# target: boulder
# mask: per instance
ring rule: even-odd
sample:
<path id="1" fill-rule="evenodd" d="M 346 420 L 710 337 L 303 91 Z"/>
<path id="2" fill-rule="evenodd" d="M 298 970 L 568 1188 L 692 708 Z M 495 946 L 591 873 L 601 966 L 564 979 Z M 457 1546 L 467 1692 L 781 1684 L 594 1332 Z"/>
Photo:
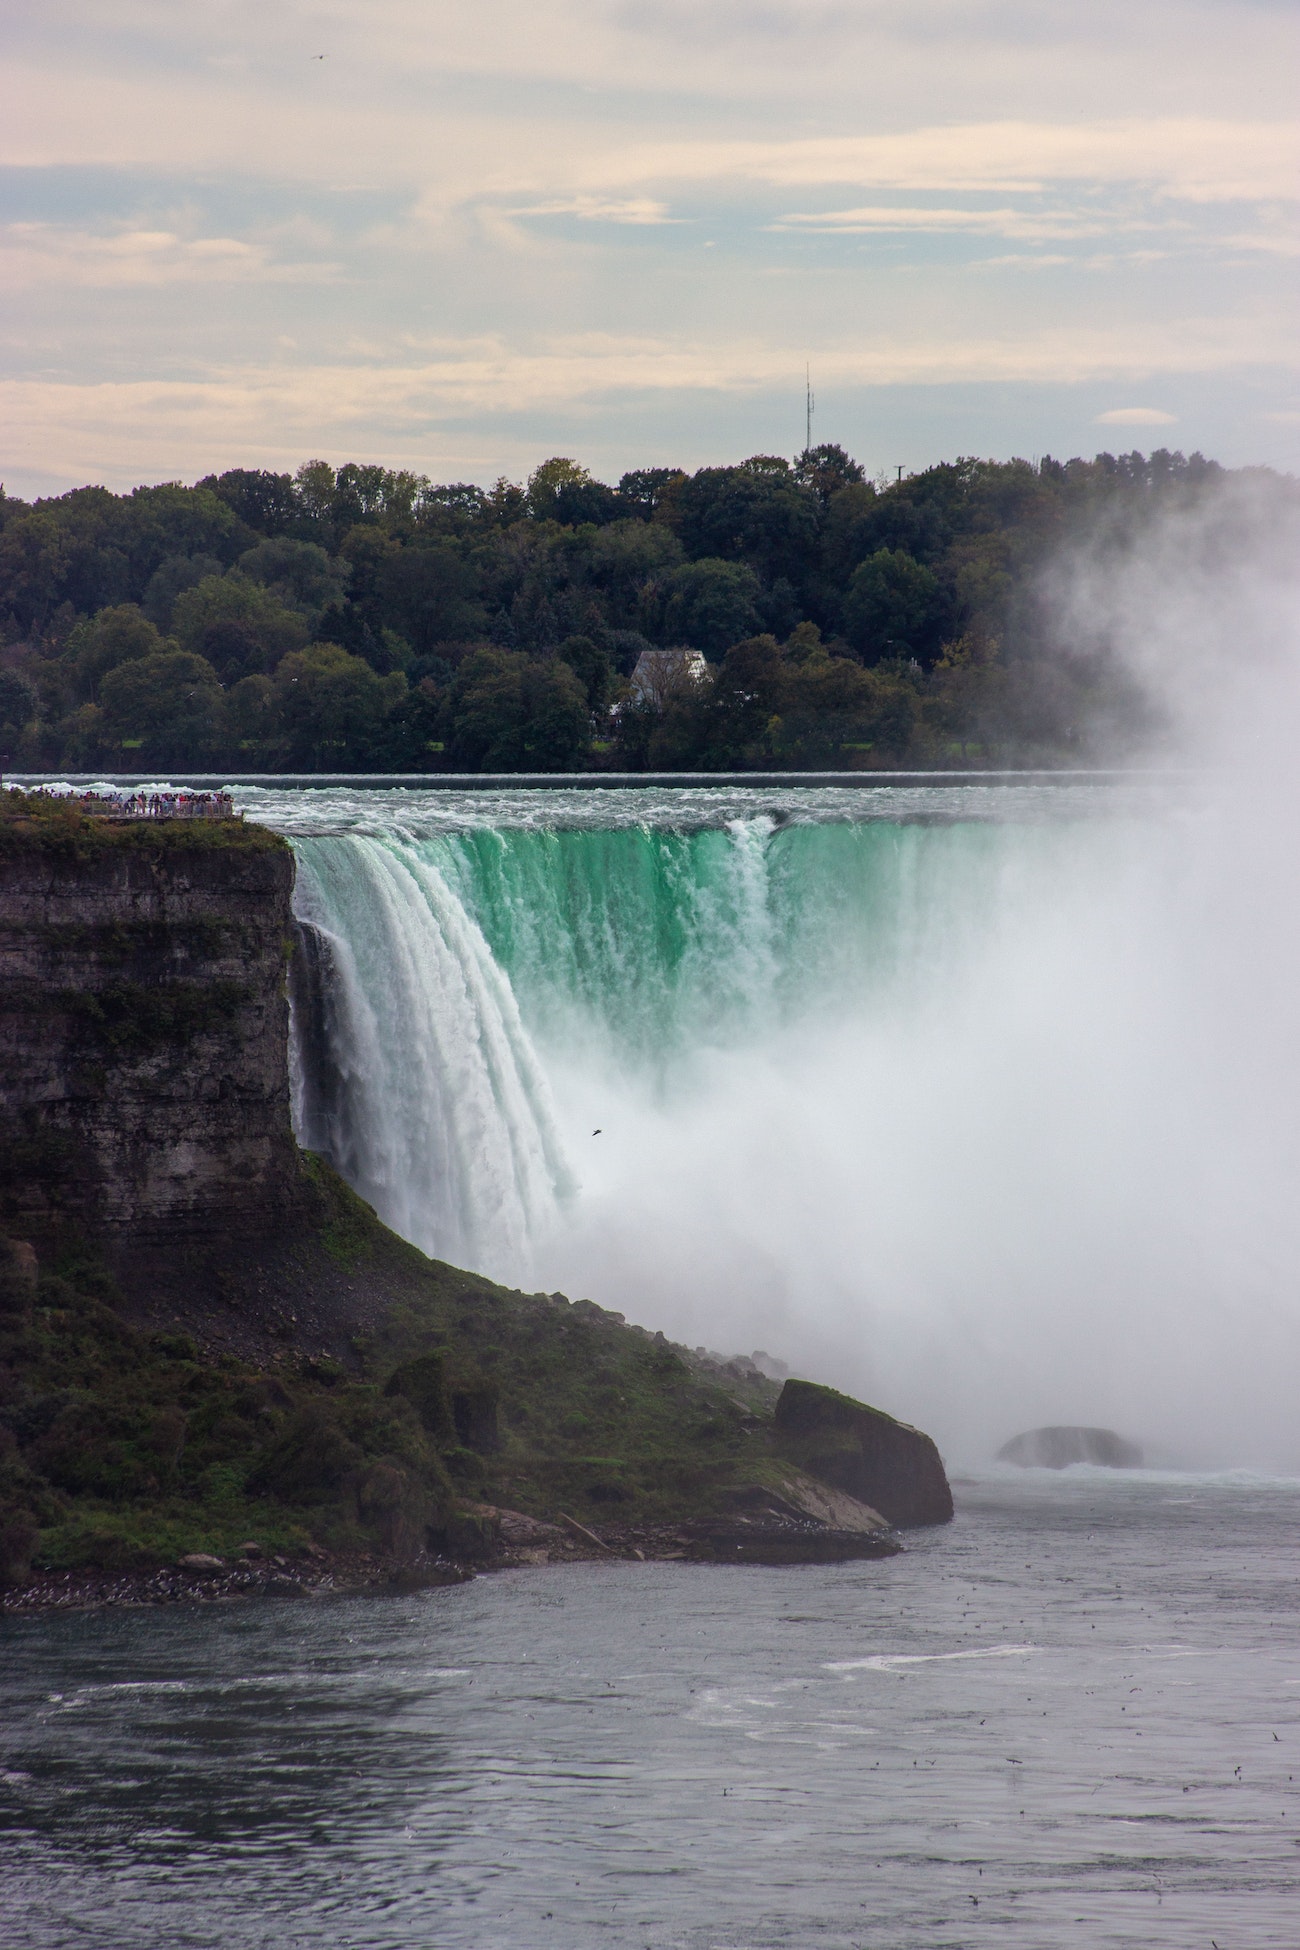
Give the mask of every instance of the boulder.
<path id="1" fill-rule="evenodd" d="M 801 1473 L 796 1473 L 782 1481 L 780 1502 L 791 1509 L 792 1514 L 825 1524 L 829 1528 L 848 1533 L 870 1534 L 888 1529 L 889 1525 L 880 1513 L 846 1492 Z"/>
<path id="2" fill-rule="evenodd" d="M 930 1437 L 878 1410 L 821 1385 L 799 1380 L 786 1380 L 775 1409 L 775 1439 L 778 1453 L 812 1476 L 879 1513 L 889 1524 L 902 1527 L 944 1523 L 953 1517 L 952 1495 L 937 1447 Z"/>
<path id="3" fill-rule="evenodd" d="M 209 1574 L 219 1572 L 225 1569 L 224 1561 L 220 1557 L 207 1553 L 196 1552 L 183 1555 L 177 1561 L 181 1568 L 194 1572 Z"/>
<path id="4" fill-rule="evenodd" d="M 1085 1463 L 1115 1468 L 1133 1468 L 1142 1466 L 1143 1456 L 1140 1448 L 1109 1429 L 1083 1426 L 1063 1425 L 1043 1427 L 1017 1435 L 998 1451 L 997 1460 L 1022 1466 L 1061 1469 L 1074 1464 Z"/>

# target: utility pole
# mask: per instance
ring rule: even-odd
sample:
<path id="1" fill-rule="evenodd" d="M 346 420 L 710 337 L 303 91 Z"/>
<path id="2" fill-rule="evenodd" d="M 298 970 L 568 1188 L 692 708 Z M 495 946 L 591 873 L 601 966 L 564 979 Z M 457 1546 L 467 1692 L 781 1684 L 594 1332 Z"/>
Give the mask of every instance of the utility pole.
<path id="1" fill-rule="evenodd" d="M 806 365 L 806 423 L 805 454 L 810 453 L 812 448 L 811 433 L 814 403 L 814 396 L 810 380 L 810 365 Z"/>

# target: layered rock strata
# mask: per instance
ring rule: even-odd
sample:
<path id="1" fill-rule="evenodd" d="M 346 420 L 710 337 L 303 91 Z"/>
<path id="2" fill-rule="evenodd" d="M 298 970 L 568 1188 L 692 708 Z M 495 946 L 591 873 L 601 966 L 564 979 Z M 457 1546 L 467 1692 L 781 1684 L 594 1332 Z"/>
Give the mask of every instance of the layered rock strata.
<path id="1" fill-rule="evenodd" d="M 37 1239 L 54 1223 L 74 1222 L 109 1249 L 129 1236 L 137 1253 L 152 1244 L 172 1252 L 200 1242 L 263 1234 L 291 1212 L 300 1177 L 290 1118 L 284 971 L 295 861 L 286 844 L 256 829 L 224 830 L 218 839 L 197 823 L 126 827 L 7 821 L 0 848 L 0 1140 L 5 1230 Z"/>

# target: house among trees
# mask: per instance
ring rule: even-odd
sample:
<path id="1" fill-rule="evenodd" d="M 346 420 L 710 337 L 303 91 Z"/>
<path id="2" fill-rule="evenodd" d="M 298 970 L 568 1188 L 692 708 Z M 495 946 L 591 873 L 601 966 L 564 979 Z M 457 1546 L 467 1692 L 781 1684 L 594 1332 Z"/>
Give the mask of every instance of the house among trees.
<path id="1" fill-rule="evenodd" d="M 702 688 L 708 678 L 708 662 L 701 652 L 687 647 L 673 647 L 662 649 L 647 649 L 641 653 L 630 677 L 630 701 L 661 711 L 670 703 L 686 697 Z"/>

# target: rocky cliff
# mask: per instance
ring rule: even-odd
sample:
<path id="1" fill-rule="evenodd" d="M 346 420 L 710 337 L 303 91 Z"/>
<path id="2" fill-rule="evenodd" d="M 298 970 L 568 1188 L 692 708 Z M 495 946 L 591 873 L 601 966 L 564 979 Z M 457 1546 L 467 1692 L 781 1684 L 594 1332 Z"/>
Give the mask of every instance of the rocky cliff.
<path id="1" fill-rule="evenodd" d="M 10 1232 L 37 1238 L 73 1220 L 103 1244 L 111 1259 L 156 1250 L 184 1255 L 203 1242 L 260 1235 L 283 1223 L 300 1179 L 288 1100 L 284 961 L 291 934 L 292 853 L 275 835 L 234 822 L 109 822 L 54 808 L 0 821 L 0 1150 L 5 1224 Z"/>

